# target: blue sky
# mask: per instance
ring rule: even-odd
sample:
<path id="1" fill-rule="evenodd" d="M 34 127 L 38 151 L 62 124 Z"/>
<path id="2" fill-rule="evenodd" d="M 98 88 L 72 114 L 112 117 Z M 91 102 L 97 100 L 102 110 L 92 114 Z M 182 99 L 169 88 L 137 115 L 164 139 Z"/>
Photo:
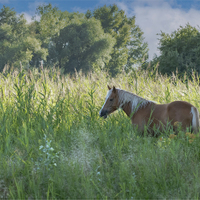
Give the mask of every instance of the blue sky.
<path id="1" fill-rule="evenodd" d="M 18 14 L 23 13 L 29 23 L 31 21 L 31 17 L 35 14 L 36 8 L 41 4 L 46 3 L 50 3 L 54 6 L 56 6 L 63 11 L 67 10 L 69 12 L 85 12 L 89 9 L 90 10 L 106 5 L 110 5 L 115 3 L 121 9 L 125 10 L 127 17 L 136 16 L 136 24 L 141 28 L 144 33 L 145 40 L 148 44 L 149 48 L 149 55 L 151 60 L 155 54 L 159 55 L 158 46 L 158 37 L 157 33 L 161 31 L 168 33 L 174 31 L 181 26 L 185 26 L 188 22 L 191 26 L 200 27 L 200 0 L 0 0 L 0 9 L 4 5 L 14 9 Z"/>
<path id="2" fill-rule="evenodd" d="M 111 0 L 60 0 L 11 0 L 0 0 L 0 6 L 2 7 L 3 5 L 8 6 L 12 8 L 14 8 L 15 11 L 19 13 L 24 12 L 30 12 L 32 13 L 33 11 L 37 6 L 38 5 L 42 3 L 50 3 L 53 5 L 58 7 L 62 11 L 66 10 L 70 12 L 74 12 L 79 11 L 84 12 L 88 10 L 88 9 L 92 10 L 97 7 L 100 6 L 107 4 L 107 5 L 115 3 L 118 4 L 123 3 L 127 5 L 132 4 L 136 2 L 139 4 L 143 4 L 144 7 L 149 5 L 152 4 L 158 4 L 159 1 L 162 2 L 162 0 L 139 0 L 141 1 L 135 0 L 117 0 L 119 1 Z M 199 9 L 200 9 L 200 0 L 167 0 L 164 2 L 168 2 L 171 6 L 172 8 L 176 8 L 185 10 L 187 11 L 192 8 Z"/>

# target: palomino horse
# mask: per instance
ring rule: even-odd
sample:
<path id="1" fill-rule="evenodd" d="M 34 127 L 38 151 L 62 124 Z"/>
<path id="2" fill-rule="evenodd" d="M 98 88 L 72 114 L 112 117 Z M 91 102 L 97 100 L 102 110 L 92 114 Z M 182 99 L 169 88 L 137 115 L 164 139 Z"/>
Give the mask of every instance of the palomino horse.
<path id="1" fill-rule="evenodd" d="M 176 101 L 166 104 L 156 104 L 155 102 L 147 100 L 134 94 L 127 91 L 115 88 L 115 87 L 111 88 L 108 86 L 109 90 L 106 97 L 105 102 L 101 109 L 99 113 L 100 116 L 106 118 L 110 114 L 119 108 L 122 108 L 125 113 L 131 118 L 132 124 L 138 126 L 139 131 L 143 132 L 145 125 L 151 130 L 155 129 L 160 130 L 168 124 L 172 125 L 175 130 L 174 122 L 181 122 L 182 128 L 186 130 L 186 128 L 192 126 L 193 133 L 197 133 L 199 130 L 199 113 L 196 107 L 191 104 L 187 102 L 181 101 Z"/>

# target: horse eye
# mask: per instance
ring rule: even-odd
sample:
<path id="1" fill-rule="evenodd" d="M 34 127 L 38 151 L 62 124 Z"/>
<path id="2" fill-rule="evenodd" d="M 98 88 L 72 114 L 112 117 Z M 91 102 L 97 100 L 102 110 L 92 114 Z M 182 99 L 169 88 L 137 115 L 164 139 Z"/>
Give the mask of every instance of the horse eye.
<path id="1" fill-rule="evenodd" d="M 113 101 L 113 99 L 110 99 L 110 101 Z"/>

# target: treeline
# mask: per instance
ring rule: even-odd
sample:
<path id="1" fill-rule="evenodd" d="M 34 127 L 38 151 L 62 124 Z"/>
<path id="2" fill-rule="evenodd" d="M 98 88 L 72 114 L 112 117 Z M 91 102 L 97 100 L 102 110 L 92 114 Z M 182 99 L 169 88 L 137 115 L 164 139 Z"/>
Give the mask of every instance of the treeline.
<path id="1" fill-rule="evenodd" d="M 133 70 L 139 66 L 143 69 L 155 69 L 155 66 L 162 73 L 170 74 L 177 71 L 181 73 L 196 71 L 200 72 L 200 34 L 198 30 L 188 24 L 184 27 L 181 27 L 176 31 L 171 34 L 161 32 L 159 48 L 162 54 L 158 57 L 156 56 L 152 61 L 148 62 L 148 46 L 144 39 L 143 33 L 137 24 L 135 24 L 135 16 L 131 17 L 127 17 L 124 11 L 119 9 L 116 5 L 105 6 L 97 8 L 92 11 L 88 10 L 85 14 L 81 13 L 62 11 L 50 4 L 39 6 L 36 10 L 36 16 L 39 16 L 39 20 L 33 16 L 34 20 L 30 23 L 27 22 L 23 15 L 18 15 L 13 9 L 3 6 L 0 12 L 0 72 L 7 65 L 15 67 L 23 66 L 32 67 L 38 67 L 42 64 L 47 67 L 56 66 L 62 68 L 65 73 L 72 73 L 81 70 L 85 73 L 89 71 L 102 69 L 107 70 L 113 77 L 123 71 L 128 72 Z"/>
<path id="2" fill-rule="evenodd" d="M 148 49 L 143 37 L 143 33 L 139 27 L 135 23 L 135 17 L 128 18 L 123 10 L 121 10 L 115 5 L 99 7 L 93 11 L 89 11 L 85 14 L 81 13 L 70 13 L 66 11 L 63 12 L 56 7 L 52 7 L 52 4 L 39 6 L 36 11 L 36 15 L 40 17 L 40 20 L 35 20 L 28 24 L 23 15 L 17 15 L 14 10 L 4 6 L 1 10 L 0 15 L 0 70 L 2 70 L 6 64 L 11 65 L 15 67 L 20 65 L 39 66 L 42 59 L 45 66 L 58 66 L 64 69 L 65 72 L 72 73 L 76 70 L 86 72 L 97 69 L 107 69 L 113 76 L 125 70 L 130 71 L 134 65 L 139 65 L 147 59 Z"/>
<path id="3" fill-rule="evenodd" d="M 170 75 L 173 73 L 180 77 L 178 78 L 183 78 L 184 76 L 191 77 L 193 73 L 200 74 L 200 31 L 196 28 L 188 24 L 184 27 L 180 26 L 178 29 L 169 34 L 162 32 L 158 35 L 160 36 L 158 49 L 160 50 L 161 55 L 156 57 L 148 64 L 142 66 L 146 69 L 149 67 L 151 69 L 156 67 L 160 73 Z"/>

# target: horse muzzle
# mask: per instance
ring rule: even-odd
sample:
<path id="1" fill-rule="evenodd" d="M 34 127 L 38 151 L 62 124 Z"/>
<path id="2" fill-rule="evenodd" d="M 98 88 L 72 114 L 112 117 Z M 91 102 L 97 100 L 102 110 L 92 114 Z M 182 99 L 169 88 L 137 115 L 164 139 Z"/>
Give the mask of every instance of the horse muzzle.
<path id="1" fill-rule="evenodd" d="M 108 111 L 107 110 L 103 110 L 99 113 L 100 117 L 104 117 L 105 120 L 107 117 Z"/>

